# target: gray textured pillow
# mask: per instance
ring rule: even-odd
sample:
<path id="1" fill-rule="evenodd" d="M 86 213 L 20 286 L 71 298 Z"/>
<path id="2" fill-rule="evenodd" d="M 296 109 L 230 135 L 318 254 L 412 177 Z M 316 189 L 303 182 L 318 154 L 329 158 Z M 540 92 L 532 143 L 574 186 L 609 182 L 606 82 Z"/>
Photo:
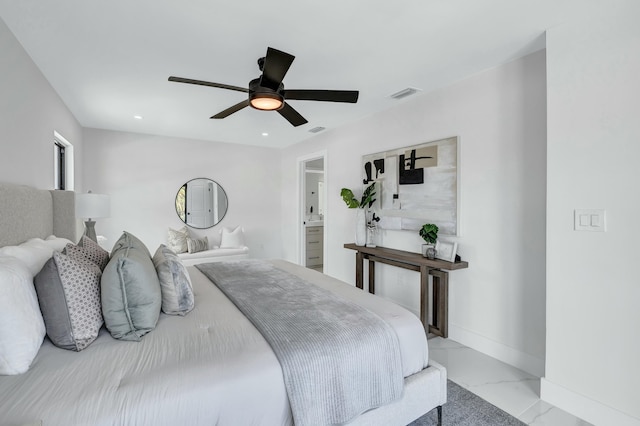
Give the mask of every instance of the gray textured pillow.
<path id="1" fill-rule="evenodd" d="M 103 271 L 109 260 L 109 253 L 88 237 L 83 236 L 78 245 L 67 244 L 64 251 L 65 254 L 75 259 L 84 258 L 89 260 L 97 265 Z"/>
<path id="2" fill-rule="evenodd" d="M 161 292 L 157 274 L 155 268 L 146 248 L 139 240 L 129 233 L 125 232 L 114 247 L 111 258 L 104 271 L 101 282 L 102 307 L 105 323 L 112 336 L 117 339 L 138 341 L 147 333 L 155 328 L 160 313 L 161 303 Z"/>
<path id="3" fill-rule="evenodd" d="M 48 337 L 56 346 L 66 349 L 77 351 L 83 350 L 96 339 L 103 322 L 100 298 L 100 284 L 101 272 L 98 266 L 92 262 L 83 258 L 75 259 L 60 253 L 55 252 L 43 268 L 34 278 L 34 282 Z"/>
<path id="4" fill-rule="evenodd" d="M 187 239 L 188 253 L 194 253 L 208 250 L 208 239 L 209 238 L 205 237 L 201 239 L 193 239 L 189 238 Z"/>
<path id="5" fill-rule="evenodd" d="M 171 228 L 168 229 L 168 247 L 176 253 L 184 253 L 188 251 L 188 245 L 187 241 L 189 236 L 188 228 L 185 226 L 178 230 L 175 230 Z"/>
<path id="6" fill-rule="evenodd" d="M 180 259 L 174 252 L 164 245 L 160 245 L 153 257 L 153 262 L 157 272 L 162 294 L 162 310 L 165 314 L 176 315 L 185 315 L 193 309 L 194 305 L 194 297 L 191 280 L 187 271 Z"/>

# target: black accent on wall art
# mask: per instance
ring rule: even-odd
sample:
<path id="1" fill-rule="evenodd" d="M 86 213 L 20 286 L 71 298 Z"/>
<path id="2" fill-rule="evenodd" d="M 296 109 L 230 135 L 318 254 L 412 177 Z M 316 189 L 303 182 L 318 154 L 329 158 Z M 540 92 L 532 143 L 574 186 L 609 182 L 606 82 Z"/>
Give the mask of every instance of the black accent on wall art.
<path id="1" fill-rule="evenodd" d="M 436 165 L 429 161 L 424 161 L 420 162 L 419 160 L 433 160 L 435 156 L 426 155 L 421 155 L 415 150 L 417 149 L 412 149 L 409 154 L 409 158 L 405 158 L 406 162 L 404 167 L 410 169 L 422 168 L 431 166 Z M 423 154 L 426 149 L 423 149 Z M 434 161 L 437 163 L 437 160 Z"/>
<path id="2" fill-rule="evenodd" d="M 380 176 L 380 175 L 385 173 L 385 170 L 384 165 L 385 161 L 384 158 L 380 158 L 373 161 L 376 171 L 376 178 L 377 180 Z"/>
<path id="3" fill-rule="evenodd" d="M 409 167 L 415 167 L 415 150 L 413 150 L 413 158 L 406 160 L 404 154 L 399 155 L 399 181 L 399 185 L 405 185 L 424 184 L 424 169 L 420 168 L 417 169 L 413 168 L 406 168 Z"/>
<path id="4" fill-rule="evenodd" d="M 366 179 L 363 179 L 363 184 L 365 184 L 365 185 L 372 181 L 372 166 L 371 162 L 366 162 L 364 165 L 365 172 L 366 176 Z"/>
<path id="5" fill-rule="evenodd" d="M 385 158 L 374 159 L 373 162 L 373 167 L 375 167 L 375 178 L 372 175 L 373 170 L 372 169 L 372 163 L 370 160 L 364 164 L 366 179 L 363 179 L 363 184 L 367 184 L 373 181 L 374 179 L 379 179 L 385 172 L 385 166 L 384 168 Z"/>

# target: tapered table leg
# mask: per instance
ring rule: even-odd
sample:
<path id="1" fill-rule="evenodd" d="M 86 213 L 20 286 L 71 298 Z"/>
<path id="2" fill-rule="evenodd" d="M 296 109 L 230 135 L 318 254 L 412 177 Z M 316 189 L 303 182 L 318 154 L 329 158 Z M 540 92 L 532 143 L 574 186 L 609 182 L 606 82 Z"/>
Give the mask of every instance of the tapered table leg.
<path id="1" fill-rule="evenodd" d="M 429 305 L 430 307 L 429 298 L 430 300 L 428 282 L 429 284 L 429 267 L 422 265 L 420 268 L 420 319 L 428 336 L 429 328 Z"/>
<path id="2" fill-rule="evenodd" d="M 363 289 L 363 255 L 359 250 L 356 254 L 356 287 L 360 289 Z"/>
<path id="3" fill-rule="evenodd" d="M 369 285 L 369 291 L 371 294 L 375 294 L 375 263 L 373 260 L 369 259 L 368 263 L 369 269 L 368 267 L 369 275 L 368 279 Z"/>

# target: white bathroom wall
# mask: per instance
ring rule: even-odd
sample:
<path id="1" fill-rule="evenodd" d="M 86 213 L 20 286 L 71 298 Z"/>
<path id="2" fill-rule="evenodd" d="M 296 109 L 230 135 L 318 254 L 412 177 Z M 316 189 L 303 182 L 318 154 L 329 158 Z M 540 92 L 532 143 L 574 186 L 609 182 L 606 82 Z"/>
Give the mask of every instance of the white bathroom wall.
<path id="1" fill-rule="evenodd" d="M 152 251 L 160 244 L 166 242 L 167 227 L 177 229 L 183 226 L 175 211 L 175 196 L 181 185 L 193 178 L 204 177 L 214 180 L 223 187 L 228 197 L 229 207 L 226 215 L 218 225 L 205 230 L 190 229 L 192 234 L 199 237 L 208 236 L 210 246 L 219 244 L 221 227 L 244 226 L 246 243 L 249 248 L 251 257 L 262 258 L 281 257 L 280 223 L 277 219 L 280 215 L 280 152 L 275 149 L 120 132 L 92 129 L 84 129 L 85 149 L 86 189 L 110 194 L 112 217 L 97 220 L 96 232 L 108 238 L 108 244 L 113 244 L 125 229 L 142 239 Z"/>
<path id="2" fill-rule="evenodd" d="M 318 183 L 324 180 L 324 174 L 322 173 L 311 171 L 307 171 L 305 174 L 306 178 L 305 179 L 305 204 L 306 206 L 305 210 L 305 214 L 308 215 L 314 214 L 315 215 L 319 214 L 319 196 Z"/>
<path id="3" fill-rule="evenodd" d="M 401 103 L 396 107 L 346 127 L 320 134 L 307 142 L 283 150 L 282 200 L 283 256 L 295 261 L 299 229 L 296 225 L 296 208 L 289 195 L 296 192 L 296 164 L 298 158 L 326 149 L 325 180 L 328 202 L 325 220 L 328 254 L 325 260 L 325 272 L 351 283 L 355 281 L 355 252 L 343 248 L 344 243 L 353 242 L 355 212 L 346 208 L 339 194 L 342 187 L 361 190 L 361 159 L 362 155 L 454 136 L 459 136 L 460 174 L 461 232 L 459 239 L 459 254 L 469 262 L 469 269 L 452 272 L 450 276 L 450 337 L 541 376 L 544 369 L 545 341 L 545 228 L 546 140 L 545 51 L 539 52 L 473 76 L 451 86 Z M 417 273 L 379 264 L 376 277 L 378 292 L 418 313 L 419 308 L 419 277 Z M 422 241 L 417 232 L 403 231 L 383 231 L 381 245 L 419 253 Z"/>
<path id="4" fill-rule="evenodd" d="M 640 425 L 640 362 L 640 340 L 638 331 L 640 323 L 640 280 L 633 266 L 639 252 L 634 233 L 640 208 L 638 161 L 640 157 L 640 28 L 640 4 L 636 1 L 610 3 L 608 10 L 595 20 L 568 23 L 549 30 L 547 36 L 548 68 L 548 116 L 547 305 L 547 337 L 546 374 L 542 384 L 542 398 L 596 425 Z M 606 209 L 606 232 L 574 231 L 574 209 Z"/>

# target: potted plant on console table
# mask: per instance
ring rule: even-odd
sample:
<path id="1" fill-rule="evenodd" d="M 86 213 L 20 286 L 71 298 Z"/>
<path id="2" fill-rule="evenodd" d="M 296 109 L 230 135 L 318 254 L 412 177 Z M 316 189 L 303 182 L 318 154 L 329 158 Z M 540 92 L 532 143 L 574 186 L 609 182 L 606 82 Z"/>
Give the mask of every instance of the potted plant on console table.
<path id="1" fill-rule="evenodd" d="M 439 229 L 435 224 L 424 224 L 420 230 L 419 229 L 419 234 L 423 239 L 426 243 L 422 245 L 422 255 L 429 259 L 435 259 L 436 253 L 435 244 L 437 240 L 437 236 Z"/>
<path id="2" fill-rule="evenodd" d="M 342 188 L 340 194 L 342 197 L 348 208 L 356 208 L 356 221 L 355 244 L 359 246 L 364 246 L 367 241 L 367 222 L 365 209 L 370 208 L 376 200 L 373 196 L 375 195 L 375 181 L 364 190 L 364 191 L 360 201 L 357 200 L 351 190 L 347 188 Z"/>

